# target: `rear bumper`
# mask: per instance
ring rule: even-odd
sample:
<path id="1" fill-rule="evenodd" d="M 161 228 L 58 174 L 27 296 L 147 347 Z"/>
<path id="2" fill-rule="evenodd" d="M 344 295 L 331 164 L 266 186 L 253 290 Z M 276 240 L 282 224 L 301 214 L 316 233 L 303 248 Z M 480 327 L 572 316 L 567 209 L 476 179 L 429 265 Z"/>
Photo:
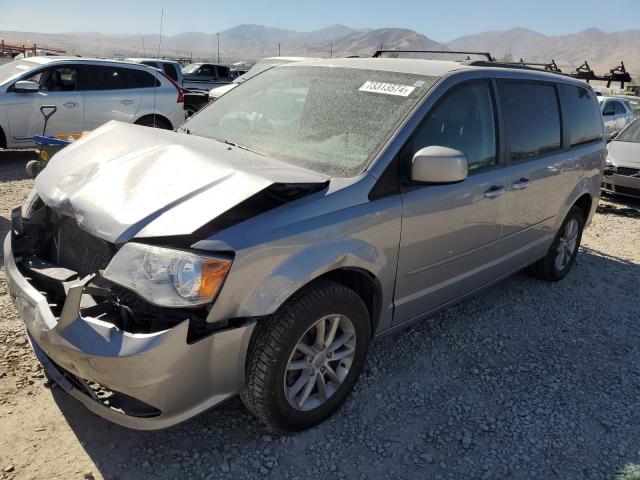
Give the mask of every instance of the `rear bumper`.
<path id="1" fill-rule="evenodd" d="M 622 175 L 614 173 L 609 175 L 603 176 L 602 183 L 602 189 L 609 192 L 636 198 L 640 198 L 640 178 Z"/>
<path id="2" fill-rule="evenodd" d="M 238 393 L 244 384 L 245 358 L 254 324 L 215 333 L 192 344 L 187 343 L 188 320 L 171 329 L 151 334 L 128 333 L 107 322 L 79 316 L 79 304 L 84 286 L 81 281 L 71 287 L 59 319 L 54 316 L 44 296 L 30 284 L 17 267 L 12 250 L 10 233 L 4 240 L 4 259 L 10 295 L 26 327 L 33 349 L 49 375 L 63 388 L 97 414 L 111 421 L 130 428 L 149 430 L 164 428 L 185 420 L 213 406 Z M 121 403 L 109 404 L 91 394 L 86 381 L 94 382 L 116 393 Z"/>

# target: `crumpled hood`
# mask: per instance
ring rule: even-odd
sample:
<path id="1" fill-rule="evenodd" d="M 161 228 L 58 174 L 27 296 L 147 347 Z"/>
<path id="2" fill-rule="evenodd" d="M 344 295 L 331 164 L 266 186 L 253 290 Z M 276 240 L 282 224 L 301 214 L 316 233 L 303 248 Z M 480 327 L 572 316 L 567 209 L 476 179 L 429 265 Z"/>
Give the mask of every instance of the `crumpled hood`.
<path id="1" fill-rule="evenodd" d="M 636 168 L 640 168 L 640 143 L 617 141 L 613 140 L 608 146 L 609 156 L 615 166 L 627 166 Z"/>
<path id="2" fill-rule="evenodd" d="M 112 121 L 58 153 L 36 179 L 36 189 L 43 202 L 58 212 L 75 217 L 82 229 L 109 242 L 122 243 L 136 237 L 150 237 L 187 235 L 239 203 L 275 183 L 325 183 L 330 177 L 303 168 L 246 151 L 206 138 Z"/>

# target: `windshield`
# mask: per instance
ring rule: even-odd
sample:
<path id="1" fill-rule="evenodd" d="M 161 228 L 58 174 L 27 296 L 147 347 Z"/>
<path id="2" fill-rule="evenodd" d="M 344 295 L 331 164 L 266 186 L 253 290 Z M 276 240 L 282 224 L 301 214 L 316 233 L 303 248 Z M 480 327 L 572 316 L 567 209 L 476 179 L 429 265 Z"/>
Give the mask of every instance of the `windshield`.
<path id="1" fill-rule="evenodd" d="M 285 66 L 271 69 L 230 91 L 186 122 L 183 127 L 193 134 L 233 143 L 275 158 L 331 175 L 342 177 L 354 176 L 367 167 L 400 124 L 434 83 L 436 78 L 412 74 L 348 68 Z"/>
<path id="2" fill-rule="evenodd" d="M 268 59 L 264 59 L 259 61 L 244 74 L 239 77 L 235 80 L 235 83 L 241 83 L 275 66 L 294 62 L 294 60 L 287 60 L 275 58 L 270 58 Z"/>
<path id="3" fill-rule="evenodd" d="M 191 64 L 182 68 L 183 75 L 184 74 L 189 74 L 194 72 L 202 65 L 200 64 Z"/>
<path id="4" fill-rule="evenodd" d="M 13 61 L 0 66 L 0 84 L 4 82 L 13 76 L 27 71 L 35 67 L 39 66 L 39 64 L 33 62 L 22 60 Z"/>
<path id="5" fill-rule="evenodd" d="M 640 143 L 640 123 L 636 120 L 620 133 L 615 140 L 616 141 Z"/>

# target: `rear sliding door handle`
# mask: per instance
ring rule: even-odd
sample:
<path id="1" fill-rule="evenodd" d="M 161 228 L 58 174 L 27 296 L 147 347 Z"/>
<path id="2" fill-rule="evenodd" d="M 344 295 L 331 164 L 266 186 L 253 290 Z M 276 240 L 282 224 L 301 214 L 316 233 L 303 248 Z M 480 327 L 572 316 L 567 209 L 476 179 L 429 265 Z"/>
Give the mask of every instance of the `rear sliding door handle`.
<path id="1" fill-rule="evenodd" d="M 488 190 L 484 193 L 484 197 L 491 198 L 497 197 L 505 193 L 506 193 L 506 188 L 503 186 L 494 185 Z"/>
<path id="2" fill-rule="evenodd" d="M 517 181 L 512 184 L 512 189 L 516 190 L 520 190 L 524 189 L 528 187 L 530 183 L 528 178 L 522 177 L 524 178 L 521 178 Z"/>

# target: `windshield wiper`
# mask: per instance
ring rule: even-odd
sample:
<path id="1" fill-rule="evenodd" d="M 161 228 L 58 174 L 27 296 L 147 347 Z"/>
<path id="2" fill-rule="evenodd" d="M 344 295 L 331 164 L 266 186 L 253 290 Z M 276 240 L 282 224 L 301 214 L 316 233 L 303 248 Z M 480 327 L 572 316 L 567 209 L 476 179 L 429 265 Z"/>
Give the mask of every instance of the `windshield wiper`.
<path id="1" fill-rule="evenodd" d="M 224 139 L 220 141 L 228 145 L 257 154 L 263 156 L 267 156 L 263 153 L 259 152 L 237 143 L 229 140 Z"/>

